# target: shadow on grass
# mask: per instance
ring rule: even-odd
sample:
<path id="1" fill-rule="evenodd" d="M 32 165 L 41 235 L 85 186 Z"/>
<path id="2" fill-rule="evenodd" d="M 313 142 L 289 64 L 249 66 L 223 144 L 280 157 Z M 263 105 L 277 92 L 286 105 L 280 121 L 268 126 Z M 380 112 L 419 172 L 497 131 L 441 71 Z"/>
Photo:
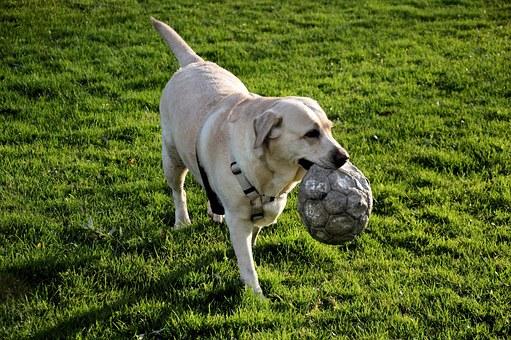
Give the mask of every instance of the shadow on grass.
<path id="1" fill-rule="evenodd" d="M 256 261 L 262 263 L 270 263 L 275 264 L 283 262 L 281 261 L 286 261 L 303 264 L 322 266 L 332 265 L 333 261 L 331 257 L 326 256 L 320 251 L 306 242 L 301 242 L 299 239 L 287 242 L 279 243 L 258 243 L 254 250 Z"/>
<path id="2" fill-rule="evenodd" d="M 21 264 L 8 266 L 0 271 L 0 303 L 10 299 L 14 299 L 22 297 L 30 293 L 43 285 L 50 289 L 57 289 L 61 279 L 59 274 L 71 268 L 76 269 L 84 268 L 100 258 L 97 256 L 86 256 L 67 258 L 64 259 L 56 256 L 50 256 L 31 261 Z M 55 297 L 59 295 L 55 294 L 51 295 Z M 55 304 L 59 301 L 51 301 Z"/>
<path id="3" fill-rule="evenodd" d="M 126 332 L 135 331 L 141 333 L 164 327 L 173 315 L 179 315 L 191 311 L 197 314 L 224 313 L 228 311 L 234 312 L 241 302 L 244 290 L 237 277 L 224 280 L 210 291 L 199 288 L 197 294 L 186 294 L 187 291 L 193 289 L 184 278 L 190 272 L 197 271 L 197 268 L 206 268 L 215 258 L 224 257 L 219 251 L 206 251 L 194 261 L 185 263 L 177 266 L 170 272 L 160 277 L 157 281 L 138 288 L 131 286 L 125 277 L 113 277 L 112 280 L 122 287 L 123 294 L 116 300 L 98 307 L 93 307 L 88 310 L 70 317 L 57 323 L 53 326 L 35 333 L 34 338 L 65 338 L 72 337 L 81 331 L 86 330 L 98 323 L 109 322 L 114 315 L 118 318 L 126 318 L 131 320 L 131 307 L 136 306 L 143 300 L 149 300 L 166 301 L 164 307 L 158 307 L 157 314 L 141 323 L 129 321 L 135 327 L 124 331 Z M 200 328 L 196 329 L 186 329 L 179 332 L 194 336 L 204 336 L 211 335 L 213 330 Z M 23 273 L 24 269 L 15 269 L 19 273 Z M 122 335 L 129 337 L 134 335 L 126 333 Z M 76 266 L 70 262 L 69 266 Z M 64 270 L 63 266 L 58 271 Z"/>

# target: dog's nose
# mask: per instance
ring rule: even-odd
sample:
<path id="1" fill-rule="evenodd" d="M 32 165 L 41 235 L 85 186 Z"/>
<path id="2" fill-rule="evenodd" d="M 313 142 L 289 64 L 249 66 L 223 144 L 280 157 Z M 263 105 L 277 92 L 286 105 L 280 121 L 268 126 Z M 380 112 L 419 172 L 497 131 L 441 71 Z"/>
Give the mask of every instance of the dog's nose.
<path id="1" fill-rule="evenodd" d="M 344 150 L 340 149 L 336 149 L 332 151 L 331 157 L 332 163 L 336 166 L 334 167 L 339 168 L 346 163 L 347 160 L 348 162 L 349 157 L 348 153 Z"/>

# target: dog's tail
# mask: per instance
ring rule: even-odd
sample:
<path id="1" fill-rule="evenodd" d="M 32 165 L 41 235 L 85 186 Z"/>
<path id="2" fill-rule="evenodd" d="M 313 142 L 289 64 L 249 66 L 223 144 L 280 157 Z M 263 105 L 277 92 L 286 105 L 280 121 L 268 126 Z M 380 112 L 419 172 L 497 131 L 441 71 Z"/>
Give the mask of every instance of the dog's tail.
<path id="1" fill-rule="evenodd" d="M 196 54 L 192 49 L 171 27 L 166 24 L 151 17 L 151 21 L 154 27 L 165 41 L 172 51 L 176 57 L 181 67 L 183 67 L 187 65 L 196 62 L 200 62 L 204 60 Z"/>

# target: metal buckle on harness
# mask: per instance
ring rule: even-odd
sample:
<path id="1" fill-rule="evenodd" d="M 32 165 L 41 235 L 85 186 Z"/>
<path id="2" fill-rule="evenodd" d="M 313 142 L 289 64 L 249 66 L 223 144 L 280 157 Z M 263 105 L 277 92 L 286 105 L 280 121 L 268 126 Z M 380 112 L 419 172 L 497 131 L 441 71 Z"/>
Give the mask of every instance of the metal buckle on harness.
<path id="1" fill-rule="evenodd" d="M 236 177 L 244 193 L 250 201 L 252 207 L 251 218 L 253 222 L 264 218 L 264 204 L 275 201 L 275 197 L 261 195 L 257 190 L 248 180 L 243 174 L 241 169 L 237 163 L 234 160 L 231 164 L 231 171 Z"/>

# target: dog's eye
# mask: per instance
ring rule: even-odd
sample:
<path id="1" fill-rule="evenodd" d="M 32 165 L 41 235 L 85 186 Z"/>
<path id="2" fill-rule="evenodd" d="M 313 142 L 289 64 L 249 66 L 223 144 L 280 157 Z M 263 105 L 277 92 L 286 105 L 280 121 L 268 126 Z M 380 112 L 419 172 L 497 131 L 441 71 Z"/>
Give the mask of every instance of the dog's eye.
<path id="1" fill-rule="evenodd" d="M 320 133 L 318 129 L 313 129 L 309 131 L 304 135 L 304 137 L 311 138 L 319 138 L 320 134 Z"/>

